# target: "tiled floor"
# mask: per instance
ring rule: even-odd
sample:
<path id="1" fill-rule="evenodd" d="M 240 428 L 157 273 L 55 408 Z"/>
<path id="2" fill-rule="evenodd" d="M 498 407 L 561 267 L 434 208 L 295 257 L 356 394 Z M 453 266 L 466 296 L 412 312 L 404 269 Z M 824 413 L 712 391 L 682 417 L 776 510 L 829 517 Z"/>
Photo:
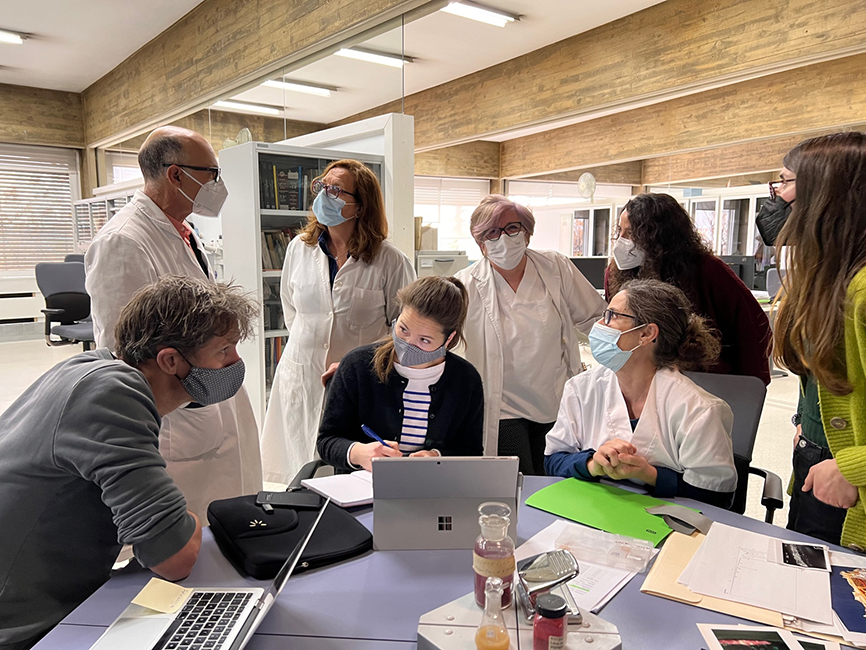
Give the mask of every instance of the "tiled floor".
<path id="1" fill-rule="evenodd" d="M 783 378 L 774 378 L 770 385 L 759 429 L 754 456 L 753 464 L 778 474 L 786 487 L 790 474 L 793 427 L 790 419 L 796 408 L 798 385 L 795 377 L 790 376 Z M 0 343 L 0 412 L 4 411 L 28 386 L 43 373 L 57 363 L 81 351 L 81 346 L 49 347 L 41 340 Z M 763 513 L 760 507 L 760 479 L 751 478 L 749 504 L 746 511 L 749 516 L 763 519 Z M 782 511 L 776 513 L 775 523 L 784 525 L 787 515 L 787 507 Z"/>

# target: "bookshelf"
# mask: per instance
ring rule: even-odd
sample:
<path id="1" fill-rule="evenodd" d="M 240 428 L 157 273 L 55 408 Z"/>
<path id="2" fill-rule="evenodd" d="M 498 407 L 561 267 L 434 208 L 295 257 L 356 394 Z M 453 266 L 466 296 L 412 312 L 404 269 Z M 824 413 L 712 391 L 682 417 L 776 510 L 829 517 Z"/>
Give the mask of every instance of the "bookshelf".
<path id="1" fill-rule="evenodd" d="M 312 199 L 310 185 L 331 161 L 351 157 L 364 162 L 382 179 L 384 156 L 256 142 L 249 142 L 219 152 L 220 167 L 229 195 L 221 214 L 225 276 L 253 294 L 261 306 L 261 312 L 253 338 L 241 343 L 238 348 L 247 368 L 245 384 L 260 426 L 263 422 L 267 400 L 276 367 L 289 335 L 283 316 L 280 295 L 281 271 L 286 249 L 290 241 L 305 224 Z"/>

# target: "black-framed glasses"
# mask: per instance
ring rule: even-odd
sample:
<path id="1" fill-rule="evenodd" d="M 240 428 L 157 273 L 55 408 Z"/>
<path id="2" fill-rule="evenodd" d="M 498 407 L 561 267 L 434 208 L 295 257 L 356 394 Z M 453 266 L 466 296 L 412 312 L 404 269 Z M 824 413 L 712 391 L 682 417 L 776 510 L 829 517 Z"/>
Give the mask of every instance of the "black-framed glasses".
<path id="1" fill-rule="evenodd" d="M 164 163 L 163 166 L 165 168 L 173 166 L 200 171 L 207 171 L 213 174 L 213 178 L 214 182 L 218 182 L 221 174 L 221 169 L 218 167 L 210 167 L 196 166 L 184 164 L 176 163 Z"/>
<path id="2" fill-rule="evenodd" d="M 602 315 L 603 321 L 605 325 L 610 325 L 611 320 L 615 317 L 620 319 L 620 317 L 629 318 L 635 321 L 637 320 L 635 316 L 619 312 L 613 310 L 608 308 L 603 311 Z"/>
<path id="3" fill-rule="evenodd" d="M 784 178 L 778 181 L 773 181 L 769 183 L 769 193 L 771 199 L 775 199 L 779 192 L 778 188 L 785 188 L 790 183 L 795 183 L 796 178 L 783 179 Z"/>
<path id="4" fill-rule="evenodd" d="M 511 237 L 515 236 L 519 233 L 525 230 L 523 224 L 519 222 L 513 222 L 505 225 L 504 227 L 500 228 L 495 227 L 490 229 L 484 233 L 484 240 L 489 241 L 498 241 L 503 233 Z"/>
<path id="5" fill-rule="evenodd" d="M 318 194 L 323 190 L 325 190 L 326 194 L 332 198 L 337 199 L 342 192 L 358 200 L 358 196 L 350 192 L 344 190 L 338 186 L 326 184 L 322 180 L 317 180 L 312 183 L 311 187 L 313 194 Z"/>

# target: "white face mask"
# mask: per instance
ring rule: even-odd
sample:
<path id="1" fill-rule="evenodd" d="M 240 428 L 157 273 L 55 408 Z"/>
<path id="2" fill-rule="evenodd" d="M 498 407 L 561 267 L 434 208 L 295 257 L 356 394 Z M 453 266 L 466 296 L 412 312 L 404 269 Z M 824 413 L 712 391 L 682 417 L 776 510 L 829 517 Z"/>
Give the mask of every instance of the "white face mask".
<path id="1" fill-rule="evenodd" d="M 615 263 L 619 270 L 623 271 L 633 269 L 642 265 L 645 260 L 645 252 L 638 248 L 634 242 L 620 236 L 615 242 L 612 249 L 612 255 Z"/>
<path id="2" fill-rule="evenodd" d="M 181 167 L 181 171 L 201 186 L 194 200 L 190 198 L 182 189 L 178 188 L 181 194 L 193 204 L 192 212 L 203 217 L 217 217 L 228 195 L 228 192 L 224 184 L 222 179 L 216 182 L 212 180 L 203 184 Z"/>
<path id="3" fill-rule="evenodd" d="M 494 241 L 484 241 L 484 245 L 487 256 L 490 261 L 498 267 L 506 270 L 510 270 L 516 267 L 524 257 L 526 249 L 526 240 L 524 232 L 521 231 L 512 236 L 502 233 L 499 239 Z"/>

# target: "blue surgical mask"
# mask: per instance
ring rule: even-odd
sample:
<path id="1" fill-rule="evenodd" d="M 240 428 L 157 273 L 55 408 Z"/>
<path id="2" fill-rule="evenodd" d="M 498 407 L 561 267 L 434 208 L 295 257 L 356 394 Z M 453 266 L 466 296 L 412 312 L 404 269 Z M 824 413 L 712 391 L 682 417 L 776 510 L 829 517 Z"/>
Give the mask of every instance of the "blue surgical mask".
<path id="1" fill-rule="evenodd" d="M 186 377 L 179 381 L 197 404 L 209 405 L 224 401 L 234 396 L 240 389 L 243 383 L 245 375 L 245 366 L 242 359 L 228 366 L 219 369 L 203 368 L 195 366 L 182 355 L 190 366 L 190 371 Z"/>
<path id="2" fill-rule="evenodd" d="M 312 210 L 318 222 L 322 225 L 328 227 L 338 226 L 348 220 L 342 216 L 342 210 L 346 203 L 345 201 L 339 198 L 332 198 L 323 188 L 314 199 Z"/>
<path id="3" fill-rule="evenodd" d="M 392 338 L 394 343 L 394 347 L 398 362 L 401 366 L 408 367 L 415 367 L 435 361 L 445 356 L 447 349 L 445 344 L 436 349 L 431 351 L 427 351 L 411 344 L 399 337 L 396 333 L 395 328 L 392 328 Z"/>
<path id="4" fill-rule="evenodd" d="M 619 348 L 618 341 L 621 335 L 636 330 L 646 325 L 639 325 L 628 330 L 621 331 L 597 322 L 592 327 L 589 337 L 591 352 L 596 361 L 614 372 L 618 371 L 623 367 L 639 344 L 630 350 L 623 350 Z"/>

